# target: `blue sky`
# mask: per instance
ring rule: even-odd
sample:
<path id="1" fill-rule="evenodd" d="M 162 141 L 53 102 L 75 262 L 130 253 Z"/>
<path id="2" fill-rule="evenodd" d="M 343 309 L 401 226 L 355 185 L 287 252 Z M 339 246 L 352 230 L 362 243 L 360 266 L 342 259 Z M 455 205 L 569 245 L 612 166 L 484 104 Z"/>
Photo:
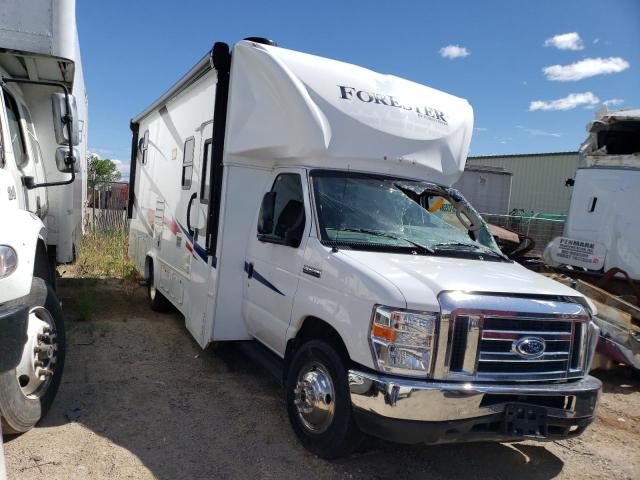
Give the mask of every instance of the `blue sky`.
<path id="1" fill-rule="evenodd" d="M 612 108 L 640 107 L 640 2 L 635 0 L 579 1 L 400 1 L 382 3 L 337 1 L 307 2 L 244 2 L 144 0 L 77 1 L 79 33 L 90 106 L 89 135 L 90 149 L 104 158 L 120 160 L 123 173 L 127 174 L 130 140 L 129 121 L 169 87 L 213 46 L 214 41 L 234 42 L 248 36 L 264 36 L 276 40 L 280 46 L 354 63 L 385 73 L 398 75 L 468 99 L 475 111 L 475 130 L 470 154 L 483 155 L 576 150 L 585 137 L 585 125 L 606 100 Z"/>

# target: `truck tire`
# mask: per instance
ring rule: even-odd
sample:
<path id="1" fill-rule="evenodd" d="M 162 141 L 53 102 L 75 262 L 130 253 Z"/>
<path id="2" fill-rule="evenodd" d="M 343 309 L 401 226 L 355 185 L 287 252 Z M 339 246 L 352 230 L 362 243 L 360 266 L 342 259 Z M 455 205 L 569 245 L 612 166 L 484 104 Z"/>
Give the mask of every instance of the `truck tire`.
<path id="1" fill-rule="evenodd" d="M 172 307 L 172 304 L 166 298 L 157 288 L 155 283 L 154 272 L 154 266 L 153 262 L 150 262 L 149 267 L 148 290 L 148 295 L 150 307 L 153 311 L 160 312 L 164 313 L 170 311 Z"/>
<path id="2" fill-rule="evenodd" d="M 59 387 L 63 373 L 65 358 L 65 327 L 60 303 L 51 286 L 41 278 L 33 277 L 30 294 L 13 303 L 19 303 L 29 306 L 28 337 L 20 363 L 16 368 L 0 373 L 0 413 L 2 424 L 2 431 L 6 434 L 16 434 L 28 431 L 40 421 L 50 408 Z"/>
<path id="3" fill-rule="evenodd" d="M 295 354 L 288 372 L 285 389 L 287 411 L 293 429 L 305 448 L 324 459 L 333 459 L 347 455 L 357 448 L 363 437 L 354 420 L 349 393 L 346 364 L 331 344 L 321 340 L 312 340 L 302 345 Z"/>

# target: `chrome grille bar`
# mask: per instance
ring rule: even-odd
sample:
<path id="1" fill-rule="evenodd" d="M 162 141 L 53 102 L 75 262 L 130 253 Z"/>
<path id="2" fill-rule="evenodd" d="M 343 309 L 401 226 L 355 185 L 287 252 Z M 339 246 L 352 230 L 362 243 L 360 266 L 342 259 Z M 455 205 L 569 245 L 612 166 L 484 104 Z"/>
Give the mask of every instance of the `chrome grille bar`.
<path id="1" fill-rule="evenodd" d="M 517 297 L 457 292 L 443 292 L 439 297 L 442 312 L 438 348 L 434 371 L 434 378 L 484 381 L 499 380 L 532 381 L 575 378 L 583 375 L 587 348 L 587 323 L 591 319 L 583 307 L 570 299 Z M 544 350 L 539 354 L 523 352 L 521 345 L 523 340 L 541 344 Z"/>

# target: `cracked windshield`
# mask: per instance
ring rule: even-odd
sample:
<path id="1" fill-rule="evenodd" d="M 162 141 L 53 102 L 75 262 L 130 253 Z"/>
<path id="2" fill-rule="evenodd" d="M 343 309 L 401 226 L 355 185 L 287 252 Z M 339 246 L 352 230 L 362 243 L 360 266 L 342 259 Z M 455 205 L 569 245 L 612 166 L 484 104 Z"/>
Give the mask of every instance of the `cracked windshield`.
<path id="1" fill-rule="evenodd" d="M 456 251 L 499 254 L 499 250 L 481 218 L 469 204 L 454 191 L 430 184 L 362 174 L 333 174 L 329 172 L 317 172 L 312 175 L 318 213 L 323 241 L 351 243 L 356 247 L 361 244 L 417 249 L 425 253 Z"/>

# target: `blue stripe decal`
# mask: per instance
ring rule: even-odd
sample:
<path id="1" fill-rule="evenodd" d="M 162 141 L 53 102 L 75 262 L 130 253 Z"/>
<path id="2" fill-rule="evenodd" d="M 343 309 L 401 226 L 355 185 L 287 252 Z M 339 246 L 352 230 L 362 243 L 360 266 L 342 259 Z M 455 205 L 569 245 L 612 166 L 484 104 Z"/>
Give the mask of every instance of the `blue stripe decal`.
<path id="1" fill-rule="evenodd" d="M 254 269 L 252 274 L 252 278 L 253 278 L 268 288 L 281 295 L 284 296 L 286 295 L 283 293 L 270 282 L 265 278 L 261 275 Z M 249 263 L 245 261 L 244 266 L 244 270 L 247 274 L 249 270 Z"/>
<path id="2" fill-rule="evenodd" d="M 188 231 L 181 223 L 176 220 L 176 222 L 189 241 L 192 245 L 196 254 L 206 263 L 207 261 L 207 255 L 205 249 L 196 242 L 193 241 L 193 237 Z M 213 267 L 216 267 L 214 259 Z"/>

